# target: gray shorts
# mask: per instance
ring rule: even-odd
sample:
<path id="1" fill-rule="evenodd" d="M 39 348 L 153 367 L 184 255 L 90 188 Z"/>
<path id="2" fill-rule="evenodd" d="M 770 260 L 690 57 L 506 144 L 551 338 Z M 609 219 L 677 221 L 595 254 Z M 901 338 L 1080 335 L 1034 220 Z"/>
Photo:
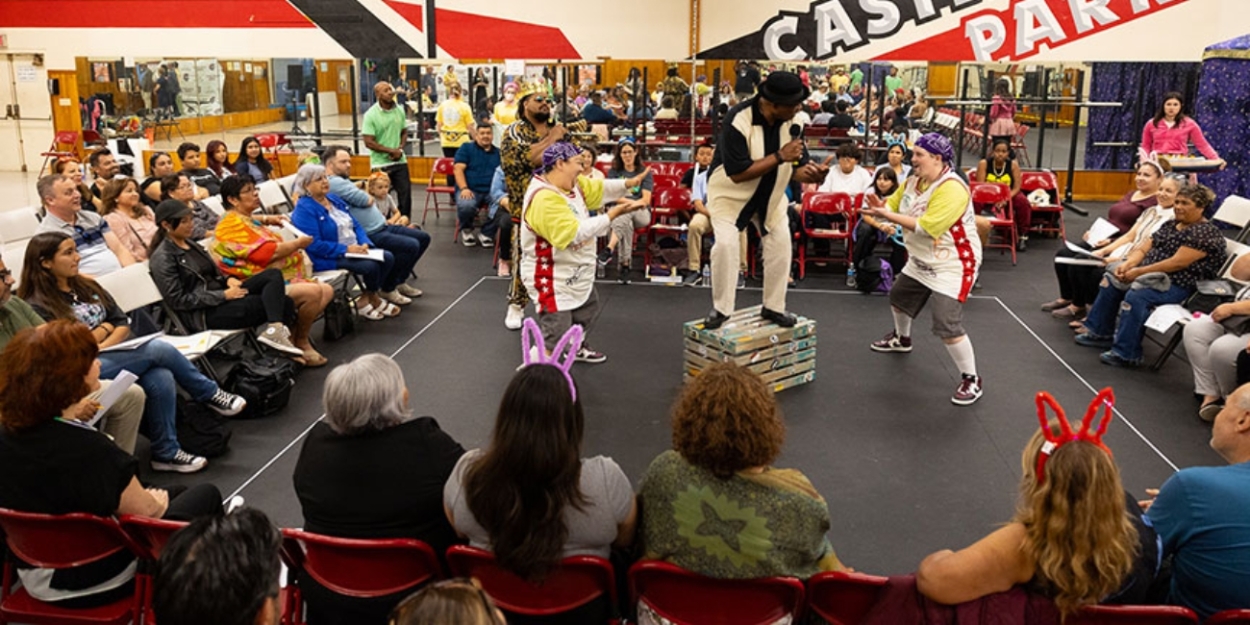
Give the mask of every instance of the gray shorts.
<path id="1" fill-rule="evenodd" d="M 573 310 L 550 313 L 538 313 L 538 323 L 548 350 L 553 349 L 558 341 L 573 324 L 582 325 L 584 332 L 589 332 L 589 326 L 598 315 L 600 308 L 597 292 L 593 286 L 586 302 Z"/>
<path id="2" fill-rule="evenodd" d="M 936 293 L 920 282 L 909 276 L 902 273 L 896 278 L 889 295 L 891 305 L 913 319 L 917 317 L 932 296 L 933 305 L 931 310 L 933 334 L 942 339 L 958 338 L 966 334 L 962 324 L 962 303 L 951 297 Z"/>

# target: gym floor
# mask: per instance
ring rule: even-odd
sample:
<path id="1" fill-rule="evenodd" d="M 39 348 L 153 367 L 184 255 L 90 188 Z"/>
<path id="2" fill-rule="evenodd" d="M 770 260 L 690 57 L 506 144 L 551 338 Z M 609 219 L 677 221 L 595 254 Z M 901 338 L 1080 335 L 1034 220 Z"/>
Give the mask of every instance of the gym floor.
<path id="1" fill-rule="evenodd" d="M 932 550 L 964 547 L 1011 518 L 1020 471 L 1020 451 L 1038 424 L 1032 398 L 1039 389 L 1052 392 L 1073 419 L 1079 419 L 1098 388 L 1113 386 L 1117 394 L 1116 414 L 1106 438 L 1121 469 L 1126 488 L 1139 497 L 1183 466 L 1223 464 L 1208 446 L 1209 426 L 1197 419 L 1189 367 L 1178 352 L 1160 372 L 1118 370 L 1098 363 L 1097 351 L 1075 345 L 1067 325 L 1040 311 L 1038 305 L 1057 296 L 1051 260 L 1061 241 L 1034 237 L 1014 268 L 1008 255 L 988 251 L 979 288 L 965 308 L 965 321 L 985 384 L 985 397 L 969 408 L 948 402 L 959 377 L 939 340 L 929 334 L 927 312 L 917 323 L 912 354 L 873 354 L 867 344 L 893 328 L 886 297 L 859 294 L 845 287 L 842 267 L 813 268 L 789 297 L 789 310 L 816 319 L 819 339 L 816 381 L 778 394 L 788 426 L 787 444 L 775 465 L 803 470 L 828 502 L 832 520 L 831 539 L 843 561 L 861 571 L 878 574 L 909 573 Z M 432 416 L 467 449 L 487 443 L 500 396 L 520 359 L 519 334 L 503 328 L 507 280 L 494 277 L 490 250 L 452 244 L 453 215 L 426 222 L 435 242 L 416 270 L 425 294 L 397 318 L 378 322 L 361 321 L 354 336 L 318 346 L 334 365 L 366 352 L 390 353 L 404 369 L 415 414 Z M 575 366 L 587 417 L 585 455 L 611 455 L 637 485 L 652 458 L 671 445 L 667 414 L 681 384 L 681 323 L 704 316 L 711 305 L 709 289 L 605 282 L 598 286 L 604 309 L 589 335 L 590 343 L 610 357 L 606 364 Z M 306 431 L 322 417 L 321 388 L 330 367 L 301 372 L 287 409 L 272 417 L 235 423 L 231 450 L 198 475 L 143 474 L 154 484 L 214 482 L 225 495 L 240 494 L 283 526 L 299 527 L 303 520 L 291 477 Z M 1091 218 L 1067 213 L 1069 235 L 1074 239 L 1107 205 L 1090 204 Z M 759 303 L 759 282 L 753 279 L 737 301 L 742 308 Z M 414 206 L 423 206 L 424 192 L 415 189 Z M 1147 344 L 1147 358 L 1157 353 L 1157 345 Z"/>

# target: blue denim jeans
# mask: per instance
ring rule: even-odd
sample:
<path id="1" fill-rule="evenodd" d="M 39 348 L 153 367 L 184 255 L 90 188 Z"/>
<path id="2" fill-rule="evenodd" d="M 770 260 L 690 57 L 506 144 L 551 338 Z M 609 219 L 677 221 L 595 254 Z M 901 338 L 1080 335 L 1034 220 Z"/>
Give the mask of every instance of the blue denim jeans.
<path id="1" fill-rule="evenodd" d="M 389 251 L 383 250 L 384 260 L 380 262 L 369 259 L 348 258 L 344 257 L 337 260 L 337 267 L 360 276 L 364 283 L 367 291 L 373 292 L 394 290 L 398 283 L 389 282 L 392 278 L 395 262 L 395 256 Z"/>
<path id="2" fill-rule="evenodd" d="M 383 280 L 382 291 L 391 291 L 406 280 L 412 272 L 415 265 L 429 247 L 432 238 L 426 231 L 403 226 L 389 225 L 368 235 L 376 247 L 390 252 L 394 257 L 394 264 L 390 272 Z"/>
<path id="3" fill-rule="evenodd" d="M 1123 291 L 1115 287 L 1105 276 L 1100 285 L 1099 292 L 1087 316 L 1084 327 L 1090 334 L 1100 337 L 1114 336 L 1112 351 L 1121 358 L 1135 362 L 1142 359 L 1142 341 L 1145 331 L 1145 322 L 1155 307 L 1160 305 L 1181 303 L 1192 293 L 1192 289 L 1175 286 L 1164 292 L 1148 288 Z"/>
<path id="4" fill-rule="evenodd" d="M 217 383 L 205 376 L 174 347 L 158 339 L 132 350 L 123 350 L 100 353 L 101 370 L 100 378 L 113 379 L 124 369 L 140 377 L 137 383 L 146 393 L 142 425 L 151 443 L 152 457 L 159 460 L 171 459 L 180 448 L 176 433 L 176 387 L 181 386 L 195 402 L 204 402 L 218 391 Z"/>

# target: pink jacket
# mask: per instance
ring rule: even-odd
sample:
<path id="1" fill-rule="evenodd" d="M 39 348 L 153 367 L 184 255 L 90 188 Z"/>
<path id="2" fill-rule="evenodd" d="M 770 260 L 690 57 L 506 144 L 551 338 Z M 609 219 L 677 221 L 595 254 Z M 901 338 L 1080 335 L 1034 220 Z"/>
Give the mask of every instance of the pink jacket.
<path id="1" fill-rule="evenodd" d="M 1152 120 L 1147 122 L 1142 132 L 1141 147 L 1147 152 L 1155 152 L 1162 155 L 1169 154 L 1188 154 L 1190 140 L 1202 155 L 1209 159 L 1220 159 L 1219 155 L 1206 140 L 1199 125 L 1191 118 L 1185 117 L 1183 121 L 1171 127 L 1162 119 L 1157 125 Z"/>

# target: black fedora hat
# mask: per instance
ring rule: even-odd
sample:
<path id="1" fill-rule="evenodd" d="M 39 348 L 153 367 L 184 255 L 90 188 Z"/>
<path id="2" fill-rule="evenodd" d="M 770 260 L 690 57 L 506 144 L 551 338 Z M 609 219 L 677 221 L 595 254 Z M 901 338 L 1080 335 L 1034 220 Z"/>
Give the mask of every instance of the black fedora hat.
<path id="1" fill-rule="evenodd" d="M 782 105 L 793 105 L 801 103 L 810 96 L 810 89 L 804 85 L 798 75 L 788 71 L 772 71 L 759 86 L 759 96 L 775 104 Z"/>

